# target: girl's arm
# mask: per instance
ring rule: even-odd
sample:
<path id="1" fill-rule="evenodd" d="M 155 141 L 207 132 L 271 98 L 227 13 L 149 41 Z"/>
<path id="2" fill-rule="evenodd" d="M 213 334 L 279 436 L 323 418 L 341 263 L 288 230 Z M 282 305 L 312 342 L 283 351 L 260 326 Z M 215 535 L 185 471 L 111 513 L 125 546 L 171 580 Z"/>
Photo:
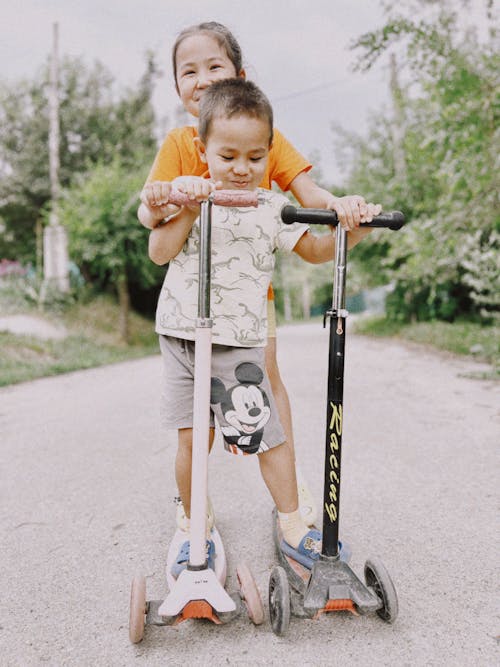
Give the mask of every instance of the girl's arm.
<path id="1" fill-rule="evenodd" d="M 339 217 L 339 221 L 346 230 L 350 231 L 356 229 L 361 222 L 370 222 L 374 216 L 381 212 L 381 205 L 367 204 L 363 197 L 356 195 L 341 197 L 336 197 L 326 190 L 317 185 L 306 172 L 301 172 L 292 181 L 290 185 L 290 189 L 302 206 L 310 208 L 325 208 L 335 210 Z"/>
<path id="2" fill-rule="evenodd" d="M 335 250 L 335 242 L 334 233 L 321 236 L 316 236 L 307 230 L 300 238 L 293 249 L 301 258 L 310 263 L 317 264 L 330 261 L 334 258 Z M 371 228 L 358 228 L 348 233 L 347 239 L 348 249 L 360 242 L 367 234 L 371 232 Z"/>

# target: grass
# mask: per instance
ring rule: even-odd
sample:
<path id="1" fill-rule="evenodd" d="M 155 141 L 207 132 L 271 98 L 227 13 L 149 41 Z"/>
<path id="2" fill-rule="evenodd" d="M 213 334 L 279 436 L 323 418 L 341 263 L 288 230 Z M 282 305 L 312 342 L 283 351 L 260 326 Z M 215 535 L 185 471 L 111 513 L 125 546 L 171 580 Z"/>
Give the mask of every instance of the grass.
<path id="1" fill-rule="evenodd" d="M 41 316 L 47 321 L 65 327 L 68 333 L 67 337 L 61 340 L 43 339 L 39 337 L 0 332 L 0 386 L 17 383 L 76 370 L 94 367 L 158 353 L 158 344 L 153 322 L 134 313 L 130 317 L 130 343 L 127 345 L 120 340 L 118 330 L 118 307 L 112 299 L 101 296 L 88 303 L 78 303 L 62 308 L 58 314 L 41 313 L 34 309 L 23 309 L 22 315 Z M 20 310 L 8 309 L 12 314 Z"/>
<path id="2" fill-rule="evenodd" d="M 42 316 L 45 320 L 66 328 L 68 335 L 62 340 L 46 340 L 33 336 L 23 336 L 0 332 L 0 386 L 17 383 L 76 370 L 94 367 L 158 353 L 158 344 L 153 322 L 132 312 L 130 316 L 130 342 L 127 346 L 120 340 L 118 330 L 119 307 L 110 297 L 100 296 L 88 302 L 83 301 L 59 307 L 57 311 L 40 313 L 35 307 L 29 308 L 24 304 L 20 307 L 2 300 L 1 307 L 2 313 Z M 355 321 L 355 333 L 374 336 L 395 338 L 429 346 L 445 351 L 468 356 L 492 365 L 491 372 L 478 372 L 474 377 L 500 379 L 500 328 L 492 326 L 488 327 L 468 322 L 424 322 L 404 324 L 389 321 L 382 317 L 361 317 Z"/>
<path id="3" fill-rule="evenodd" d="M 396 338 L 432 347 L 444 351 L 471 357 L 477 360 L 491 364 L 492 368 L 491 372 L 479 372 L 473 376 L 483 379 L 500 379 L 500 327 L 486 326 L 471 322 L 461 321 L 450 323 L 439 321 L 409 323 L 405 324 L 391 321 L 379 316 L 375 317 L 360 318 L 356 321 L 355 328 L 356 333 L 371 336 Z"/>

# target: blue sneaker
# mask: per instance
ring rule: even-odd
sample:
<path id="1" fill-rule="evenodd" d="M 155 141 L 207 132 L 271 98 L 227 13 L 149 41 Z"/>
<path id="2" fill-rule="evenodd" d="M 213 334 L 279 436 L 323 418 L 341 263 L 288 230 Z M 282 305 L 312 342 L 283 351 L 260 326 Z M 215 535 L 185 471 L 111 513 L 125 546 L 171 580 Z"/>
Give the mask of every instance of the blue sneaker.
<path id="1" fill-rule="evenodd" d="M 179 574 L 185 569 L 189 561 L 190 547 L 189 541 L 185 541 L 181 546 L 179 553 L 175 562 L 171 568 L 171 574 L 176 578 L 178 578 Z M 215 570 L 215 546 L 213 540 L 206 540 L 206 548 L 208 567 Z"/>
<path id="2" fill-rule="evenodd" d="M 295 549 L 284 540 L 281 541 L 281 550 L 287 555 L 307 568 L 311 569 L 315 561 L 319 559 L 321 553 L 322 541 L 322 533 L 316 529 L 312 529 L 304 536 L 296 549 Z M 340 559 L 347 563 L 351 557 L 351 550 L 348 544 L 339 542 Z"/>

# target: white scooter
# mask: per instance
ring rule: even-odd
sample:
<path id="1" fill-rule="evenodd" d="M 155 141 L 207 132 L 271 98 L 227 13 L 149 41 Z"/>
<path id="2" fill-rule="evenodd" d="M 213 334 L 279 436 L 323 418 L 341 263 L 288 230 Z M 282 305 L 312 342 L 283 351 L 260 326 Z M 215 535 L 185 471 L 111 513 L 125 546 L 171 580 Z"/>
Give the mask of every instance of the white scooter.
<path id="1" fill-rule="evenodd" d="M 220 190 L 212 193 L 207 201 L 201 203 L 200 222 L 199 278 L 198 295 L 198 317 L 196 323 L 193 413 L 194 417 L 191 486 L 192 491 L 191 504 L 189 561 L 176 580 L 172 575 L 171 568 L 182 544 L 186 539 L 186 533 L 177 528 L 170 546 L 167 558 L 167 580 L 169 592 L 164 600 L 146 600 L 146 584 L 144 576 L 138 575 L 132 581 L 130 604 L 129 638 L 132 643 L 138 643 L 143 639 L 145 625 L 171 625 L 189 619 L 208 619 L 217 624 L 225 623 L 241 613 L 243 600 L 252 623 L 258 625 L 264 621 L 264 612 L 261 597 L 250 569 L 243 561 L 237 567 L 237 576 L 239 583 L 239 592 L 231 595 L 225 589 L 227 569 L 225 553 L 221 537 L 215 525 L 210 532 L 215 546 L 214 570 L 208 567 L 206 548 L 210 397 L 212 333 L 212 322 L 210 315 L 211 235 L 212 205 L 245 207 L 258 205 L 257 193 L 238 191 Z M 177 205 L 192 203 L 184 193 L 172 191 L 168 201 Z"/>

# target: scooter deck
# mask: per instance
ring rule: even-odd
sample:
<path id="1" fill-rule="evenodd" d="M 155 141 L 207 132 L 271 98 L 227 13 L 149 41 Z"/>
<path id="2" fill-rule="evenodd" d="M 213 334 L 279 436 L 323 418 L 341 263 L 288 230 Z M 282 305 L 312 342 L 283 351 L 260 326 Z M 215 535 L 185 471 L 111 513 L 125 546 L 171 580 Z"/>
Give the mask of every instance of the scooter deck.
<path id="1" fill-rule="evenodd" d="M 220 534 L 214 526 L 210 536 L 215 546 L 214 571 L 210 568 L 191 570 L 187 568 L 181 571 L 177 579 L 171 573 L 171 568 L 177 557 L 181 546 L 190 537 L 185 532 L 177 529 L 170 545 L 167 560 L 167 579 L 169 592 L 163 602 L 158 606 L 154 603 L 150 620 L 159 616 L 168 624 L 180 622 L 189 618 L 206 618 L 218 624 L 225 622 L 240 613 L 241 606 L 237 600 L 228 594 L 224 587 L 227 571 L 225 554 Z"/>
<path id="2" fill-rule="evenodd" d="M 291 591 L 290 599 L 292 612 L 295 616 L 306 617 L 318 617 L 321 613 L 329 611 L 348 611 L 355 614 L 373 612 L 380 608 L 381 604 L 376 595 L 366 587 L 351 569 L 348 564 L 339 559 L 334 561 L 319 559 L 310 570 L 283 552 L 280 545 L 283 538 L 280 528 L 276 509 L 273 509 L 273 534 L 278 558 L 287 575 Z"/>
<path id="3" fill-rule="evenodd" d="M 175 532 L 169 547 L 167 556 L 166 575 L 168 588 L 171 591 L 175 585 L 176 579 L 171 572 L 172 567 L 176 560 L 181 547 L 184 542 L 189 539 L 189 534 L 177 528 Z M 227 565 L 224 547 L 220 534 L 215 525 L 211 531 L 210 539 L 214 542 L 215 550 L 215 556 L 214 563 L 216 576 L 223 587 L 225 583 L 227 574 Z"/>

